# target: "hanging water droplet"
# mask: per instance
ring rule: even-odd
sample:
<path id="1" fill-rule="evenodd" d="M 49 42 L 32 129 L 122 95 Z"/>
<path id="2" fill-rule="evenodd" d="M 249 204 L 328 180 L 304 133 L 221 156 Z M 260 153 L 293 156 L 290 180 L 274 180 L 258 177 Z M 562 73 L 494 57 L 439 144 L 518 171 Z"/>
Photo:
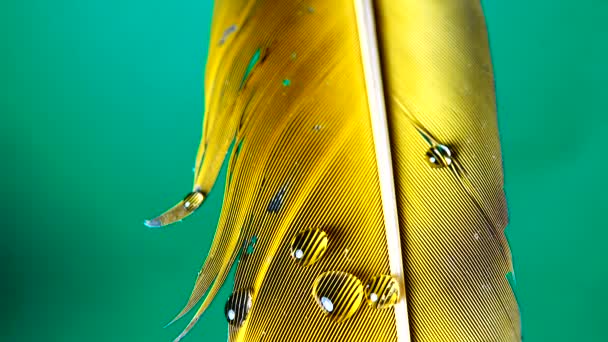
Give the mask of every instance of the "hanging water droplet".
<path id="1" fill-rule="evenodd" d="M 328 244 L 328 237 L 326 233 L 318 229 L 308 229 L 298 233 L 291 242 L 290 247 L 290 254 L 297 263 L 303 266 L 308 266 L 314 263 L 320 259 L 326 251 Z"/>
<path id="2" fill-rule="evenodd" d="M 183 200 L 183 207 L 188 211 L 193 211 L 197 209 L 202 203 L 204 199 L 204 195 L 203 193 L 198 191 L 196 191 L 189 193 Z"/>
<path id="3" fill-rule="evenodd" d="M 241 290 L 235 292 L 231 295 L 226 303 L 225 308 L 225 315 L 228 323 L 234 326 L 241 326 L 246 319 L 250 309 L 252 305 L 252 298 L 250 292 Z"/>
<path id="4" fill-rule="evenodd" d="M 365 287 L 365 295 L 367 303 L 373 308 L 382 309 L 391 307 L 397 303 L 399 299 L 399 284 L 396 278 L 389 275 L 381 275 L 370 278 Z"/>
<path id="5" fill-rule="evenodd" d="M 333 320 L 337 322 L 341 322 L 353 316 L 362 303 L 363 297 L 363 286 L 360 280 L 353 275 L 345 272 L 333 271 L 331 272 L 326 272 L 317 277 L 313 284 L 313 295 L 317 303 L 324 313 Z"/>
<path id="6" fill-rule="evenodd" d="M 452 154 L 450 150 L 447 146 L 439 144 L 433 146 L 426 152 L 427 160 L 431 167 L 438 168 L 449 166 L 452 164 Z"/>

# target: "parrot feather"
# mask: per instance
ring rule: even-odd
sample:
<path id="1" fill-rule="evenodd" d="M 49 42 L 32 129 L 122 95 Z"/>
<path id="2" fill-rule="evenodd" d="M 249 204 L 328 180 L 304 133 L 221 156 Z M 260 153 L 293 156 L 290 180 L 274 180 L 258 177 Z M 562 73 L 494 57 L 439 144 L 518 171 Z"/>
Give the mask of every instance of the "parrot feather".
<path id="1" fill-rule="evenodd" d="M 180 203 L 157 218 L 145 222 L 150 227 L 161 227 L 181 220 L 200 207 L 216 181 L 224 159 L 228 156 L 228 171 L 221 214 L 215 237 L 186 305 L 169 324 L 184 316 L 203 300 L 192 319 L 175 341 L 181 340 L 203 315 L 234 268 L 235 274 L 232 295 L 224 299 L 230 341 L 521 341 L 519 310 L 507 275 L 513 272 L 510 250 L 504 232 L 508 220 L 505 200 L 492 67 L 485 21 L 479 0 L 310 0 L 306 1 L 226 0 L 215 3 L 205 82 L 205 108 L 202 137 L 196 158 L 193 190 Z"/>

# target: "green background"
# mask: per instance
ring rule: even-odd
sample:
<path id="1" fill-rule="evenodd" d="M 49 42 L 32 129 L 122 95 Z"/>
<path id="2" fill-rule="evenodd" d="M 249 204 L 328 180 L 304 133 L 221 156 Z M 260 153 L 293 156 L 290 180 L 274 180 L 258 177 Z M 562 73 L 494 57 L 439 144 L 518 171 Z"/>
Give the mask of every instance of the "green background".
<path id="1" fill-rule="evenodd" d="M 203 107 L 203 78 L 209 35 L 212 5 L 211 1 L 71 0 L 3 0 L 0 5 L 0 104 L 2 217 L 0 241 L 0 341 L 170 341 L 187 322 L 161 328 L 184 304 L 213 236 L 220 209 L 223 182 L 219 182 L 206 203 L 193 218 L 163 230 L 148 230 L 141 222 L 180 199 L 191 187 L 193 162 L 199 139 Z M 485 1 L 497 82 L 499 115 L 511 222 L 507 230 L 513 249 L 525 341 L 607 341 L 608 272 L 606 212 L 607 162 L 604 137 L 607 124 L 608 69 L 606 65 L 608 2 L 604 0 L 552 1 Z M 227 338 L 222 299 L 214 303 L 187 341 L 223 341 Z M 218 298 L 228 298 L 226 288 Z"/>

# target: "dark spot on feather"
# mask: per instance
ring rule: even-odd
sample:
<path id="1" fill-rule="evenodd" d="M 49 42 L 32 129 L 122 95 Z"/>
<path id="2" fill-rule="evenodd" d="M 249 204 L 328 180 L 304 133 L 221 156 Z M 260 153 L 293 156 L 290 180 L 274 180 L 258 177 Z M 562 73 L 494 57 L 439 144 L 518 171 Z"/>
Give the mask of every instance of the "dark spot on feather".
<path id="1" fill-rule="evenodd" d="M 269 48 L 265 48 L 264 50 L 263 48 L 262 54 L 260 59 L 259 64 L 261 64 L 265 62 L 269 54 Z"/>
<path id="2" fill-rule="evenodd" d="M 228 37 L 234 32 L 237 30 L 237 26 L 234 24 L 230 26 L 223 32 L 223 34 L 218 45 L 223 45 Z"/>
<path id="3" fill-rule="evenodd" d="M 283 203 L 284 197 L 286 193 L 287 189 L 287 184 L 284 184 L 273 197 L 270 202 L 267 209 L 268 212 L 272 212 L 274 213 L 279 211 Z"/>

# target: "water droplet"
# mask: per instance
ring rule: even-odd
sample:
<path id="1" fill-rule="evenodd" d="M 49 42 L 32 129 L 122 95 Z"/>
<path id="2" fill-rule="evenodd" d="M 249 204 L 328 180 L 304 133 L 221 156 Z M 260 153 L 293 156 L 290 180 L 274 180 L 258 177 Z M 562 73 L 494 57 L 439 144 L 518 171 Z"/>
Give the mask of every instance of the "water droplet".
<path id="1" fill-rule="evenodd" d="M 431 167 L 438 168 L 449 166 L 452 164 L 452 152 L 447 146 L 439 144 L 433 146 L 426 152 L 427 160 Z"/>
<path id="2" fill-rule="evenodd" d="M 201 191 L 196 191 L 189 193 L 183 200 L 183 206 L 186 211 L 193 211 L 197 209 L 202 203 L 204 199 L 204 195 Z"/>
<path id="3" fill-rule="evenodd" d="M 480 238 L 479 233 L 475 232 L 477 233 L 474 233 L 474 238 L 475 240 L 479 240 Z"/>
<path id="4" fill-rule="evenodd" d="M 287 191 L 287 184 L 284 184 L 273 197 L 270 202 L 267 209 L 268 212 L 278 212 L 280 209 L 283 203 L 284 197 Z"/>
<path id="5" fill-rule="evenodd" d="M 250 309 L 252 305 L 252 299 L 251 295 L 249 291 L 236 291 L 231 295 L 226 303 L 224 311 L 228 323 L 234 326 L 241 326 L 246 319 Z"/>
<path id="6" fill-rule="evenodd" d="M 361 281 L 353 275 L 348 273 L 336 271 L 326 272 L 317 277 L 313 284 L 313 295 L 317 303 L 323 312 L 334 321 L 340 322 L 344 321 L 353 316 L 362 303 L 363 295 L 363 287 Z"/>
<path id="7" fill-rule="evenodd" d="M 290 253 L 291 255 L 297 263 L 303 266 L 307 266 L 311 265 L 320 259 L 326 251 L 328 244 L 328 237 L 326 233 L 318 229 L 308 229 L 298 233 L 291 242 L 290 247 Z"/>
<path id="8" fill-rule="evenodd" d="M 382 309 L 391 307 L 397 303 L 399 299 L 399 284 L 396 278 L 389 275 L 380 275 L 371 278 L 367 283 L 365 287 L 365 295 L 367 303 L 373 308 Z"/>
<path id="9" fill-rule="evenodd" d="M 294 60 L 298 57 L 297 56 L 296 52 L 292 52 L 290 56 L 291 59 Z"/>
<path id="10" fill-rule="evenodd" d="M 316 125 L 313 127 L 313 131 L 318 132 L 320 131 L 322 127 L 320 126 L 322 125 Z"/>
<path id="11" fill-rule="evenodd" d="M 282 85 L 285 87 L 287 87 L 291 85 L 291 80 L 289 79 L 285 79 L 282 81 Z"/>
<path id="12" fill-rule="evenodd" d="M 314 8 L 312 7 L 308 7 L 307 9 L 308 13 L 314 13 Z"/>
<path id="13" fill-rule="evenodd" d="M 236 31 L 237 30 L 237 26 L 234 24 L 230 26 L 224 31 L 219 43 L 220 46 L 224 44 L 229 35 Z"/>

